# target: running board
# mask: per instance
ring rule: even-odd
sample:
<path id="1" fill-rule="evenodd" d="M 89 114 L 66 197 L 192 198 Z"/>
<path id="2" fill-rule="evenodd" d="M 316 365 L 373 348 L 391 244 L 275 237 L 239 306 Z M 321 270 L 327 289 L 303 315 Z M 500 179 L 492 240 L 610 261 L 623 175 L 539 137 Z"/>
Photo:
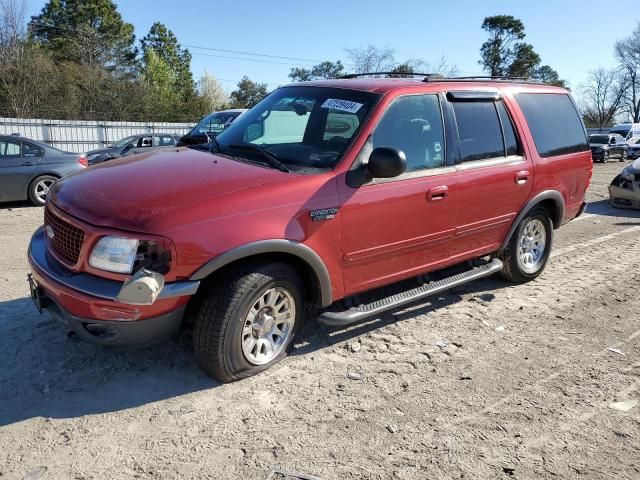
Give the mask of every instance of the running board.
<path id="1" fill-rule="evenodd" d="M 378 300 L 342 311 L 327 311 L 319 315 L 318 322 L 330 326 L 346 326 L 372 316 L 377 315 L 386 311 L 398 308 L 457 286 L 482 278 L 487 277 L 499 272 L 503 269 L 503 262 L 495 257 L 491 262 L 456 275 L 439 280 L 430 282 L 418 287 Z"/>

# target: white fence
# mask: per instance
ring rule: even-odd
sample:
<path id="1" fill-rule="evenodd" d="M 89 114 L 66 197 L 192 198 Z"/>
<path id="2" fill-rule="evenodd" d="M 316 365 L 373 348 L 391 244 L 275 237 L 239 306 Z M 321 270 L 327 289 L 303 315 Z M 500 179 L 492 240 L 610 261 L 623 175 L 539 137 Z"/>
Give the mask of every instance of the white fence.
<path id="1" fill-rule="evenodd" d="M 189 131 L 194 125 L 193 123 L 165 123 L 143 122 L 110 122 L 59 120 L 29 119 L 0 118 L 0 135 L 18 133 L 22 136 L 47 143 L 60 149 L 79 153 L 107 146 L 118 140 L 127 136 L 142 133 L 167 133 L 183 135 Z"/>

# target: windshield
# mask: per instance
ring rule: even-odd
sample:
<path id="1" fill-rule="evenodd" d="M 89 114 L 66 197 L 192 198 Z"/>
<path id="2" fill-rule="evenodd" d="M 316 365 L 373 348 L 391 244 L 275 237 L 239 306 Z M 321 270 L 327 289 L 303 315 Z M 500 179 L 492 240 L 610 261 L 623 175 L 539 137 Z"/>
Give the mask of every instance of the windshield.
<path id="1" fill-rule="evenodd" d="M 368 92 L 334 88 L 296 86 L 281 88 L 275 91 L 242 116 L 227 129 L 216 138 L 220 152 L 235 155 L 255 155 L 255 146 L 267 152 L 289 167 L 314 168 L 326 169 L 335 166 L 379 99 L 380 95 Z"/>
<path id="2" fill-rule="evenodd" d="M 195 136 L 204 134 L 204 133 L 216 135 L 226 129 L 237 116 L 239 116 L 240 112 L 217 112 L 204 117 L 189 134 Z"/>
<path id="3" fill-rule="evenodd" d="M 609 142 L 609 136 L 607 135 L 592 135 L 588 141 L 592 144 L 608 144 Z"/>
<path id="4" fill-rule="evenodd" d="M 138 136 L 130 136 L 122 139 L 116 142 L 111 146 L 116 147 L 123 147 L 127 145 L 136 141 L 137 137 Z"/>
<path id="5" fill-rule="evenodd" d="M 618 134 L 622 136 L 624 138 L 626 138 L 630 131 L 630 129 L 615 129 L 617 130 L 612 130 L 608 133 L 613 134 Z"/>

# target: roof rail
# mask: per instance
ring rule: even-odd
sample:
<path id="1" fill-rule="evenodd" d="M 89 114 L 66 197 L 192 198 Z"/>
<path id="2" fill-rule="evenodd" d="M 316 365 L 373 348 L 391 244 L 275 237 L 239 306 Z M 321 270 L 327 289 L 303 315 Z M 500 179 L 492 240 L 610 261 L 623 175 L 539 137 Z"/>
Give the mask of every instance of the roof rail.
<path id="1" fill-rule="evenodd" d="M 481 80 L 486 80 L 500 82 L 513 82 L 522 83 L 539 84 L 543 84 L 544 82 L 526 77 L 506 76 L 459 76 L 457 77 L 447 77 L 441 80 L 446 81 L 458 81 Z M 425 81 L 433 81 L 426 77 Z"/>
<path id="2" fill-rule="evenodd" d="M 429 73 L 407 72 L 398 72 L 389 71 L 385 72 L 375 72 L 355 73 L 343 75 L 338 79 L 350 79 L 369 76 L 381 76 L 383 75 L 396 77 L 400 78 L 415 77 L 421 77 L 439 79 L 444 79 L 444 77 L 437 73 Z"/>

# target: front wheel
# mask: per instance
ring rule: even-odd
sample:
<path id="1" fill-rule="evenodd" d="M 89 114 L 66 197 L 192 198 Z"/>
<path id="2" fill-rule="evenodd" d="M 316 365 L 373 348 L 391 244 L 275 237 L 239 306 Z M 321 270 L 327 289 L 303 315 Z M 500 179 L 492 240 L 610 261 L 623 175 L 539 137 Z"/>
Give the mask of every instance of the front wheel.
<path id="1" fill-rule="evenodd" d="M 623 151 L 620 158 L 620 162 L 625 162 L 627 159 L 628 155 L 627 151 Z"/>
<path id="2" fill-rule="evenodd" d="M 545 267 L 551 251 L 553 226 L 549 213 L 544 207 L 535 207 L 521 220 L 503 252 L 498 255 L 503 262 L 505 267 L 501 273 L 504 278 L 515 283 L 523 283 L 534 279 L 541 274 Z"/>
<path id="3" fill-rule="evenodd" d="M 304 315 L 304 288 L 298 272 L 289 265 L 281 263 L 268 263 L 261 265 L 246 266 L 228 271 L 206 293 L 197 315 L 194 330 L 194 351 L 199 364 L 208 375 L 223 382 L 228 382 L 251 376 L 264 370 L 286 357 L 293 345 L 293 340 L 303 321 Z"/>
<path id="4" fill-rule="evenodd" d="M 35 178 L 31 183 L 29 187 L 28 194 L 30 201 L 34 204 L 38 206 L 42 206 L 46 203 L 46 198 L 50 189 L 57 180 L 57 178 L 53 176 L 49 175 L 42 175 L 42 176 Z"/>

